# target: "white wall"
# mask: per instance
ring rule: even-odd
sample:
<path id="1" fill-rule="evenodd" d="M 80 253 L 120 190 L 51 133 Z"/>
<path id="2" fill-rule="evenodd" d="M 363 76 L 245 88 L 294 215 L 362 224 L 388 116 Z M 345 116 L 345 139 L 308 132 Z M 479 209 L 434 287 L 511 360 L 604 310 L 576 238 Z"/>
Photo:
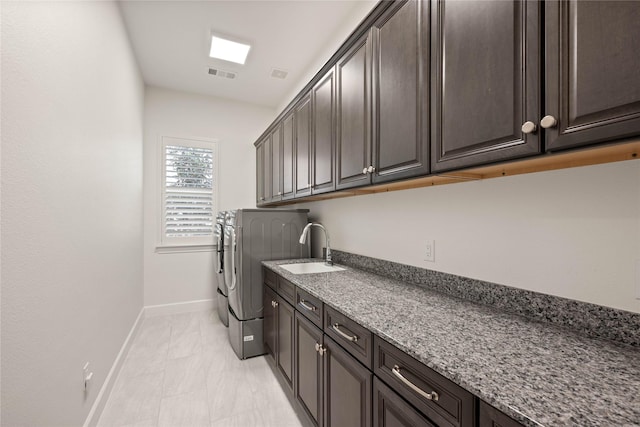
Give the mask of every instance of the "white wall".
<path id="1" fill-rule="evenodd" d="M 201 300 L 214 299 L 217 284 L 213 270 L 213 252 L 167 253 L 155 253 L 160 228 L 159 217 L 159 181 L 161 174 L 158 163 L 159 156 L 158 149 L 162 136 L 214 139 L 218 140 L 219 166 L 219 210 L 247 207 L 255 207 L 255 149 L 253 144 L 274 117 L 274 110 L 267 108 L 205 96 L 152 87 L 147 87 L 145 99 L 144 198 L 144 214 L 145 218 L 144 241 L 145 305 L 158 305 Z"/>
<path id="2" fill-rule="evenodd" d="M 379 0 L 356 0 L 351 14 L 345 17 L 338 27 L 332 33 L 323 50 L 316 55 L 311 63 L 307 64 L 300 80 L 289 94 L 283 98 L 282 102 L 276 109 L 276 114 L 280 114 L 305 86 L 325 64 L 329 59 L 339 48 L 348 37 L 375 6 Z"/>
<path id="3" fill-rule="evenodd" d="M 636 299 L 636 266 L 640 261 L 640 161 L 632 161 L 441 186 L 301 204 L 312 211 L 310 215 L 328 228 L 333 248 L 392 261 L 640 313 L 640 300 Z M 424 261 L 424 249 L 427 239 L 435 239 L 435 262 Z M 317 255 L 325 239 L 316 232 L 314 236 L 314 250 Z"/>
<path id="4" fill-rule="evenodd" d="M 2 235 L 2 422 L 8 426 L 77 426 L 83 424 L 106 376 L 142 307 L 142 153 L 143 85 L 115 2 L 2 2 Z M 83 392 L 82 367 L 89 360 L 94 376 L 87 395 Z"/>

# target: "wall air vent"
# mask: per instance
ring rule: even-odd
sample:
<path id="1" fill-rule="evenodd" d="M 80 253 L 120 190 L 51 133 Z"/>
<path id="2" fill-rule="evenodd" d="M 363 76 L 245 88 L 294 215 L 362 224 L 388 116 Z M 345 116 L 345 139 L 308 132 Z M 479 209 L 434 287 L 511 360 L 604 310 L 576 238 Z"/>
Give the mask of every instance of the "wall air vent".
<path id="1" fill-rule="evenodd" d="M 270 75 L 273 78 L 281 79 L 285 79 L 287 77 L 288 73 L 287 71 L 279 69 L 273 68 Z"/>
<path id="2" fill-rule="evenodd" d="M 231 79 L 235 79 L 237 77 L 237 73 L 213 68 L 209 68 L 209 69 L 208 73 L 211 75 L 223 78 Z"/>

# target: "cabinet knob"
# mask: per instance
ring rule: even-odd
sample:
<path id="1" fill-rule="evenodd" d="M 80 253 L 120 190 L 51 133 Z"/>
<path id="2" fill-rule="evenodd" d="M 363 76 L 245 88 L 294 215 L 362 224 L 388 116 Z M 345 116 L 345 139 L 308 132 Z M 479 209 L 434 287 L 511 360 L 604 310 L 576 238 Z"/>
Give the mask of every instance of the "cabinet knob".
<path id="1" fill-rule="evenodd" d="M 366 166 L 365 168 L 363 168 L 362 172 L 365 176 L 366 175 L 368 170 L 367 170 Z"/>
<path id="2" fill-rule="evenodd" d="M 550 115 L 546 115 L 548 116 L 543 117 L 540 123 L 541 127 L 546 129 L 555 127 L 558 123 L 556 118 Z"/>
<path id="3" fill-rule="evenodd" d="M 369 166 L 367 169 L 367 172 L 372 173 L 376 170 L 375 169 L 373 166 Z"/>
<path id="4" fill-rule="evenodd" d="M 278 192 L 277 195 L 280 195 L 278 196 L 282 195 L 282 192 Z"/>
<path id="5" fill-rule="evenodd" d="M 274 301 L 271 301 L 272 308 L 273 306 L 274 308 L 278 306 L 278 302 Z"/>
<path id="6" fill-rule="evenodd" d="M 527 121 L 522 125 L 521 129 L 523 134 L 529 134 L 534 132 L 538 129 L 537 128 L 536 124 L 530 121 Z"/>

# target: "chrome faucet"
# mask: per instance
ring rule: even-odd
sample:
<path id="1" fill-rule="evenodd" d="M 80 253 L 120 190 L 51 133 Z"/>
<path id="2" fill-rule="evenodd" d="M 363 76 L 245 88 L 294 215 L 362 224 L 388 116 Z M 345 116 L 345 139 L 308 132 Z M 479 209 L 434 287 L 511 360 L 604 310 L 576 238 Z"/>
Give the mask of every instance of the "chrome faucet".
<path id="1" fill-rule="evenodd" d="M 322 224 L 318 223 L 308 223 L 303 230 L 299 240 L 300 245 L 306 243 L 307 236 L 311 227 L 314 226 L 321 228 L 324 232 L 326 241 L 326 250 L 325 265 L 333 265 L 331 254 L 330 245 L 330 240 L 329 235 L 326 229 Z"/>

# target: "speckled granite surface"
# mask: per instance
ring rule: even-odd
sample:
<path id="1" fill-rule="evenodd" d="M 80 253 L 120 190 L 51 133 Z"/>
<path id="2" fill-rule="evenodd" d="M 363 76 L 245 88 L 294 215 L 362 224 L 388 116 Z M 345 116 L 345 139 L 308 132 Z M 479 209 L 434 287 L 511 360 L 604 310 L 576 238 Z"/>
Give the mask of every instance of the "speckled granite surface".
<path id="1" fill-rule="evenodd" d="M 529 426 L 640 426 L 640 352 L 637 347 L 587 337 L 553 325 L 537 322 L 490 307 L 429 290 L 423 287 L 377 275 L 347 266 L 345 271 L 315 274 L 293 275 L 277 265 L 308 260 L 262 262 L 269 268 L 325 302 L 433 369 L 523 424 Z"/>
<path id="2" fill-rule="evenodd" d="M 335 262 L 383 276 L 411 283 L 453 296 L 499 308 L 508 312 L 573 329 L 588 336 L 616 341 L 635 346 L 640 347 L 640 314 L 544 294 L 421 268 L 344 252 L 332 249 L 332 257 Z"/>

